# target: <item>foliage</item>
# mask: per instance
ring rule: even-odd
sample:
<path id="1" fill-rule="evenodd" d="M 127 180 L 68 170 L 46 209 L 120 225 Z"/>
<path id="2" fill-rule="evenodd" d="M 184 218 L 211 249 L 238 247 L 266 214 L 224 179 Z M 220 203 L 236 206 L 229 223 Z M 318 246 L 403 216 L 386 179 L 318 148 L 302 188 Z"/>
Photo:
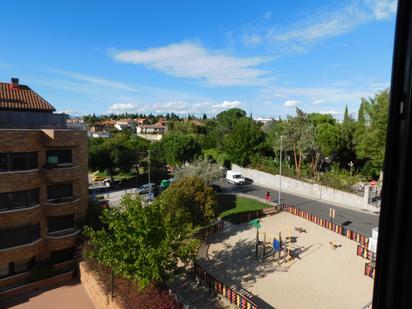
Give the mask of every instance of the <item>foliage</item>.
<path id="1" fill-rule="evenodd" d="M 167 289 L 163 289 L 156 286 L 152 285 L 140 292 L 136 286 L 132 284 L 123 283 L 120 288 L 118 292 L 120 295 L 122 303 L 125 305 L 125 308 L 132 309 L 136 308 L 155 309 L 182 309 L 183 307 L 169 292 Z"/>
<path id="2" fill-rule="evenodd" d="M 188 176 L 195 176 L 201 178 L 206 184 L 210 185 L 213 181 L 218 179 L 223 176 L 222 170 L 221 170 L 219 165 L 215 163 L 212 163 L 207 160 L 195 160 L 192 164 L 188 165 L 184 165 L 176 170 L 174 177 L 178 180 Z"/>
<path id="3" fill-rule="evenodd" d="M 217 203 L 215 194 L 212 188 L 207 185 L 201 178 L 190 176 L 189 177 L 185 177 L 173 183 L 161 195 L 161 199 L 167 203 L 168 207 L 168 211 L 181 218 L 182 221 L 191 223 L 193 227 L 210 223 L 216 218 L 216 209 Z"/>
<path id="4" fill-rule="evenodd" d="M 148 145 L 147 141 L 139 137 L 123 133 L 119 133 L 110 139 L 91 139 L 89 143 L 89 168 L 93 171 L 107 171 L 112 178 L 116 171 L 128 172 L 134 164 L 145 155 Z"/>
<path id="5" fill-rule="evenodd" d="M 315 144 L 314 127 L 312 123 L 306 114 L 298 108 L 296 110 L 296 117 L 288 117 L 288 121 L 286 123 L 284 132 L 285 136 L 284 141 L 284 149 L 287 151 L 291 151 L 293 154 L 296 175 L 299 177 L 301 174 L 301 169 L 303 158 L 304 153 L 311 151 Z"/>
<path id="6" fill-rule="evenodd" d="M 230 164 L 229 156 L 224 152 L 216 148 L 212 148 L 210 149 L 204 150 L 203 154 L 206 159 L 213 162 L 216 162 L 220 165 L 226 168 L 230 169 L 231 162 Z"/>
<path id="7" fill-rule="evenodd" d="M 258 124 L 249 118 L 244 117 L 239 119 L 232 124 L 232 129 L 224 138 L 223 150 L 226 152 L 230 160 L 231 161 L 242 166 L 246 166 L 250 161 L 251 156 L 255 154 L 260 152 L 263 142 L 265 138 L 263 133 Z"/>
<path id="8" fill-rule="evenodd" d="M 367 160 L 371 162 L 369 165 L 370 167 L 375 166 L 374 171 L 377 168 L 382 170 L 384 159 L 386 136 L 389 102 L 389 91 L 387 90 L 379 93 L 372 99 L 363 102 L 362 109 L 363 118 L 357 129 L 357 142 L 356 151 L 359 157 Z"/>
<path id="9" fill-rule="evenodd" d="M 99 200 L 94 200 L 90 199 L 88 204 L 87 211 L 86 221 L 85 224 L 90 227 L 94 229 L 100 229 L 103 227 L 101 223 L 101 217 L 103 213 L 104 208 L 103 207 L 104 202 L 103 202 Z"/>
<path id="10" fill-rule="evenodd" d="M 189 226 L 168 210 L 167 202 L 161 199 L 156 200 L 148 207 L 144 207 L 139 196 L 127 195 L 121 200 L 121 209 L 104 210 L 102 217 L 103 229 L 93 229 L 89 227 L 85 227 L 85 234 L 88 238 L 91 249 L 87 251 L 88 256 L 94 259 L 99 263 L 112 269 L 114 273 L 126 279 L 136 282 L 140 289 L 145 289 L 150 283 L 163 282 L 176 268 L 179 260 L 187 261 L 192 258 L 197 245 L 197 241 L 184 239 L 190 230 Z"/>
<path id="11" fill-rule="evenodd" d="M 320 179 L 320 183 L 326 186 L 332 187 L 337 189 L 346 191 L 350 190 L 351 186 L 361 181 L 361 175 L 351 175 L 349 171 L 342 169 L 336 164 L 334 164 L 329 172 L 322 174 Z"/>
<path id="12" fill-rule="evenodd" d="M 160 142 L 160 149 L 161 153 L 160 156 L 163 156 L 166 162 L 173 165 L 178 166 L 184 163 L 193 161 L 193 159 L 201 153 L 201 148 L 200 144 L 196 141 L 192 135 L 188 135 L 180 132 L 171 132 L 173 133 L 166 134 Z"/>

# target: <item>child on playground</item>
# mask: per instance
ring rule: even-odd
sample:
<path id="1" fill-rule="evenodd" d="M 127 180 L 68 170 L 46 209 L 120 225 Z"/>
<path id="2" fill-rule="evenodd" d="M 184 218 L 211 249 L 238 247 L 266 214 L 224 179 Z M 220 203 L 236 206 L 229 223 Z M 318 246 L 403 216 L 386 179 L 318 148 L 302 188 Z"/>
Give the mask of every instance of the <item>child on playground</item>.
<path id="1" fill-rule="evenodd" d="M 272 201 L 271 200 L 271 196 L 269 191 L 267 191 L 265 196 L 265 200 L 268 202 Z"/>

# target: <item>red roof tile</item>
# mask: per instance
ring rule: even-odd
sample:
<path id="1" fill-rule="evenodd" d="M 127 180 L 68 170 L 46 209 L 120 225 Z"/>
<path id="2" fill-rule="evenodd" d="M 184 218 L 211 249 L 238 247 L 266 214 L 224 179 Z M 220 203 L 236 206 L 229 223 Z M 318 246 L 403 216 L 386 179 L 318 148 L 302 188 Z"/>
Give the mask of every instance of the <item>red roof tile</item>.
<path id="1" fill-rule="evenodd" d="M 55 108 L 34 91 L 29 87 L 25 85 L 18 85 L 14 87 L 9 83 L 0 83 L 0 110 L 15 110 L 38 111 L 44 111 L 51 112 L 55 111 Z"/>

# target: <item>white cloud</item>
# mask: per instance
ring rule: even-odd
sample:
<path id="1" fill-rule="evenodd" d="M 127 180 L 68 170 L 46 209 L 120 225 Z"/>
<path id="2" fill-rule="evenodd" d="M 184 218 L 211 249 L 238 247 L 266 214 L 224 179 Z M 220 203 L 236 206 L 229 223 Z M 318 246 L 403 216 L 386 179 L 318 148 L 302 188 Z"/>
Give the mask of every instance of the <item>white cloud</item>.
<path id="1" fill-rule="evenodd" d="M 299 103 L 299 101 L 297 100 L 288 100 L 284 102 L 284 107 L 289 107 L 287 108 L 296 107 Z"/>
<path id="2" fill-rule="evenodd" d="M 61 70 L 51 70 L 51 72 L 59 74 L 73 79 L 82 81 L 99 86 L 109 87 L 110 88 L 129 91 L 134 92 L 138 92 L 139 90 L 126 84 L 106 79 L 89 75 L 78 73 Z"/>
<path id="3" fill-rule="evenodd" d="M 163 47 L 151 48 L 144 50 L 133 50 L 116 52 L 113 56 L 114 59 L 121 62 L 144 65 L 149 68 L 158 70 L 167 74 L 178 77 L 187 78 L 203 81 L 211 85 L 222 86 L 245 85 L 255 85 L 260 83 L 263 77 L 270 72 L 256 68 L 259 65 L 269 60 L 257 57 L 237 57 L 223 54 L 219 52 L 207 50 L 198 44 L 187 42 L 180 43 L 168 45 Z"/>
<path id="4" fill-rule="evenodd" d="M 375 91 L 369 86 L 355 88 L 357 87 L 334 87 L 278 87 L 268 88 L 263 91 L 260 99 L 265 100 L 275 99 L 273 93 L 279 94 L 281 98 L 285 98 L 294 97 L 299 99 L 299 101 L 308 103 L 323 100 L 322 104 L 346 104 L 356 102 L 358 102 L 361 97 L 370 97 Z"/>
<path id="5" fill-rule="evenodd" d="M 313 105 L 317 105 L 323 103 L 324 101 L 325 100 L 319 99 L 312 102 Z"/>
<path id="6" fill-rule="evenodd" d="M 263 41 L 262 37 L 256 34 L 244 34 L 242 37 L 242 41 L 245 46 L 255 46 L 259 45 Z"/>
<path id="7" fill-rule="evenodd" d="M 372 11 L 374 15 L 374 17 L 378 20 L 384 20 L 390 17 L 394 14 L 396 13 L 397 7 L 397 1 L 395 0 L 366 0 L 366 3 Z"/>
<path id="8" fill-rule="evenodd" d="M 330 11 L 329 7 L 322 8 L 296 23 L 289 25 L 285 28 L 275 25 L 263 27 L 250 27 L 248 32 L 243 31 L 243 38 L 251 38 L 258 37 L 261 39 L 258 43 L 269 43 L 277 45 L 283 49 L 291 50 L 297 52 L 303 52 L 307 50 L 306 46 L 321 40 L 345 34 L 351 31 L 362 24 L 374 21 L 381 21 L 392 17 L 396 12 L 396 0 L 353 0 L 340 5 L 335 9 Z M 250 46 L 253 40 L 243 40 L 245 46 Z"/>
<path id="9" fill-rule="evenodd" d="M 219 104 L 216 104 L 212 105 L 212 110 L 216 112 L 225 110 L 233 108 L 237 108 L 241 107 L 241 102 L 237 101 L 238 100 L 232 101 L 228 101 L 226 100 Z"/>
<path id="10" fill-rule="evenodd" d="M 135 112 L 144 113 L 150 113 L 163 114 L 167 113 L 184 114 L 200 114 L 204 113 L 211 114 L 216 114 L 224 110 L 241 107 L 241 102 L 237 101 L 231 101 L 225 100 L 224 102 L 218 103 L 210 101 L 199 102 L 193 103 L 189 103 L 182 101 L 173 101 L 159 102 L 151 104 L 138 105 L 134 103 L 120 103 L 112 104 L 107 111 L 107 113 L 114 113 L 116 114 L 128 112 L 129 113 Z"/>
<path id="11" fill-rule="evenodd" d="M 129 113 L 137 112 L 138 110 L 138 105 L 134 103 L 114 103 L 116 104 L 112 104 L 108 109 L 107 113 L 119 114 L 128 112 Z M 141 111 L 143 110 L 142 108 Z"/>
<path id="12" fill-rule="evenodd" d="M 331 110 L 327 111 L 319 111 L 320 114 L 328 114 L 334 116 L 339 115 L 342 113 L 337 111 Z"/>
<path id="13" fill-rule="evenodd" d="M 167 113 L 167 112 L 171 113 L 171 112 L 175 113 L 184 114 L 188 113 L 187 108 L 188 110 L 188 104 L 182 101 L 167 101 L 169 102 L 162 103 L 158 103 L 154 104 L 151 108 L 157 113 Z"/>

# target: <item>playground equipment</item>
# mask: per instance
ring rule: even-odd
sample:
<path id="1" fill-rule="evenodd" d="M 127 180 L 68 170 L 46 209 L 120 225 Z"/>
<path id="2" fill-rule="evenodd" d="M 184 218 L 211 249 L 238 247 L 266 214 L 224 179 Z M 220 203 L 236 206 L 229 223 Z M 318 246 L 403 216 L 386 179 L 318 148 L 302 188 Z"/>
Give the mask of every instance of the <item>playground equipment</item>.
<path id="1" fill-rule="evenodd" d="M 274 235 L 267 232 L 260 233 L 257 230 L 256 245 L 256 259 L 260 258 L 263 262 L 267 257 L 273 256 L 279 265 L 283 259 L 283 263 L 288 262 L 289 258 L 293 258 L 293 254 L 291 252 L 291 236 L 290 229 L 291 228 L 287 227 L 289 237 L 288 235 L 283 241 L 282 235 L 280 231 L 278 237 Z"/>

